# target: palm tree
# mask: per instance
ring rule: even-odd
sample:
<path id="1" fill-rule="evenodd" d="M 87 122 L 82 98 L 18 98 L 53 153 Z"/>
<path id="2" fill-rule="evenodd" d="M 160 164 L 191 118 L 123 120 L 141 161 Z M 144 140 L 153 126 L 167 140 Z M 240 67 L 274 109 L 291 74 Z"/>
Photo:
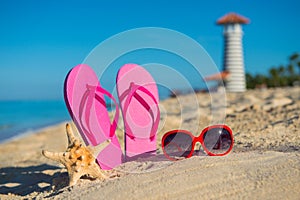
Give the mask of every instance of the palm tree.
<path id="1" fill-rule="evenodd" d="M 278 70 L 274 67 L 272 67 L 269 71 L 269 72 L 271 76 L 272 81 L 272 85 L 270 86 L 276 87 L 278 86 L 279 80 L 279 70 Z"/>
<path id="2" fill-rule="evenodd" d="M 290 64 L 287 66 L 287 70 L 290 76 L 294 76 L 295 74 L 294 65 Z"/>
<path id="3" fill-rule="evenodd" d="M 291 55 L 289 59 L 290 60 L 290 64 L 292 65 L 296 65 L 299 69 L 299 76 L 300 74 L 300 60 L 299 59 L 300 55 L 297 53 L 295 53 Z"/>

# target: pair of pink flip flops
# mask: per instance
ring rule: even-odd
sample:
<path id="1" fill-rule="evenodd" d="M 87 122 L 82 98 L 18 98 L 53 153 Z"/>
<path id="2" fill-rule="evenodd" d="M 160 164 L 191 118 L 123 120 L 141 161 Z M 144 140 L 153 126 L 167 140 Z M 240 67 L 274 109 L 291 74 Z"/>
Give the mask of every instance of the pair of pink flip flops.
<path id="1" fill-rule="evenodd" d="M 156 135 L 160 118 L 160 114 L 158 105 L 159 99 L 157 86 L 151 75 L 143 68 L 135 64 L 127 64 L 121 67 L 118 73 L 116 82 L 119 104 L 110 93 L 101 87 L 97 76 L 93 70 L 88 65 L 80 64 L 73 68 L 66 77 L 64 90 L 65 100 L 67 106 L 70 114 L 86 144 L 95 146 L 110 138 L 111 142 L 97 157 L 97 161 L 102 169 L 111 169 L 121 164 L 124 160 L 124 155 L 122 151 L 117 137 L 115 133 L 117 127 L 119 116 L 119 109 L 118 105 L 120 105 L 123 117 L 125 133 L 125 159 L 133 158 L 142 154 L 155 154 L 156 148 Z M 108 112 L 104 95 L 113 100 L 116 107 L 114 118 L 111 123 Z"/>

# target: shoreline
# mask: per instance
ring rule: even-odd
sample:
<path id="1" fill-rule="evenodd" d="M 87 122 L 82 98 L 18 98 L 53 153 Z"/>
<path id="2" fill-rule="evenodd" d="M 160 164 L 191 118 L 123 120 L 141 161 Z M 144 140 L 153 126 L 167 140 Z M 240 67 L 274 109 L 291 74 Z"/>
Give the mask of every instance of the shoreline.
<path id="1" fill-rule="evenodd" d="M 0 111 L 1 109 L 0 118 L 1 119 L 0 126 L 2 127 L 0 131 L 0 137 L 1 143 L 10 139 L 20 135 L 36 132 L 43 128 L 60 123 L 61 122 L 70 120 L 65 104 L 63 100 L 18 100 L 16 101 L 4 101 L 0 102 Z"/>
<path id="2" fill-rule="evenodd" d="M 64 120 L 63 121 L 52 123 L 45 125 L 37 126 L 33 128 L 30 128 L 24 131 L 20 131 L 20 132 L 14 134 L 14 136 L 8 138 L 3 140 L 0 140 L 0 145 L 3 144 L 8 143 L 15 140 L 18 140 L 31 135 L 38 134 L 38 133 L 43 131 L 43 130 L 55 127 L 65 123 L 69 123 L 72 121 Z"/>

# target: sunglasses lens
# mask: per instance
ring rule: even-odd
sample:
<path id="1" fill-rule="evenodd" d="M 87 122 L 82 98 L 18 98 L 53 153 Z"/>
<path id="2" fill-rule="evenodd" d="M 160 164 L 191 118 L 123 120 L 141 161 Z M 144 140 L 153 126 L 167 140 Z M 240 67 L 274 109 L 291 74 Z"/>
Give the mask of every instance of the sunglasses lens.
<path id="1" fill-rule="evenodd" d="M 231 146 L 233 142 L 232 138 L 229 131 L 221 127 L 219 128 L 212 128 L 207 131 L 203 136 L 204 142 L 205 147 L 212 153 L 217 155 L 219 154 L 223 154 L 228 151 Z"/>
<path id="2" fill-rule="evenodd" d="M 192 149 L 192 140 L 191 136 L 185 133 L 180 132 L 176 132 L 172 134 L 170 134 L 165 138 L 163 142 L 164 142 L 163 148 L 165 153 L 170 157 L 174 158 L 187 157 L 190 153 Z"/>

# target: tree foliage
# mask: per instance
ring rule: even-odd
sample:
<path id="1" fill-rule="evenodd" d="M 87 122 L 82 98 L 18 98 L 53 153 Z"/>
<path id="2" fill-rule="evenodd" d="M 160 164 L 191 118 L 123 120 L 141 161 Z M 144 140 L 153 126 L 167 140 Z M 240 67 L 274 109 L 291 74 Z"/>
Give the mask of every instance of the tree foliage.
<path id="1" fill-rule="evenodd" d="M 293 53 L 289 58 L 289 62 L 286 66 L 282 65 L 281 65 L 277 67 L 272 67 L 269 69 L 269 73 L 268 75 L 264 75 L 260 74 L 253 75 L 249 73 L 246 74 L 246 79 L 247 89 L 251 89 L 259 87 L 279 87 L 292 86 L 297 84 L 298 86 L 300 83 L 300 55 L 297 53 Z M 296 71 L 297 67 L 298 69 L 298 74 Z"/>

